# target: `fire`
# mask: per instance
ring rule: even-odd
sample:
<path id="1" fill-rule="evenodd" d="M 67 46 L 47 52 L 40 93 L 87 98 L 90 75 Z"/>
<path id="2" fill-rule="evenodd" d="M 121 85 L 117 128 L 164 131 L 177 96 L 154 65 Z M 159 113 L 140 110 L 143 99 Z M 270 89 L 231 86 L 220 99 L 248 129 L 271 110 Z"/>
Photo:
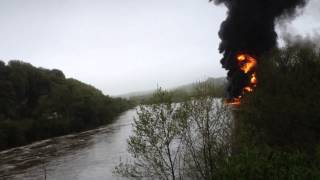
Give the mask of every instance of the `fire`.
<path id="1" fill-rule="evenodd" d="M 231 100 L 230 100 L 226 102 L 230 105 L 240 105 L 241 103 L 240 98 L 241 100 L 241 96 L 240 96 L 236 98 L 234 98 Z"/>
<path id="2" fill-rule="evenodd" d="M 250 56 L 250 55 L 245 54 L 241 54 L 237 56 L 238 65 L 239 65 L 241 70 L 246 74 L 250 71 L 254 69 L 256 65 L 256 59 Z"/>
<path id="3" fill-rule="evenodd" d="M 228 104 L 235 105 L 240 105 L 241 103 L 241 99 L 243 94 L 249 92 L 253 92 L 253 90 L 256 86 L 257 85 L 257 81 L 256 72 L 255 73 L 257 62 L 255 58 L 248 54 L 238 54 L 236 58 L 237 62 L 237 63 L 239 67 L 243 73 L 248 74 L 250 74 L 250 80 L 249 84 L 242 89 L 242 95 L 241 95 L 238 97 L 232 99 L 232 100 L 228 102 Z"/>
<path id="4" fill-rule="evenodd" d="M 243 89 L 247 92 L 252 92 L 253 90 L 251 87 L 247 86 Z"/>
<path id="5" fill-rule="evenodd" d="M 251 77 L 250 82 L 253 86 L 254 84 L 254 88 L 256 86 L 257 82 L 256 73 L 253 73 Z"/>

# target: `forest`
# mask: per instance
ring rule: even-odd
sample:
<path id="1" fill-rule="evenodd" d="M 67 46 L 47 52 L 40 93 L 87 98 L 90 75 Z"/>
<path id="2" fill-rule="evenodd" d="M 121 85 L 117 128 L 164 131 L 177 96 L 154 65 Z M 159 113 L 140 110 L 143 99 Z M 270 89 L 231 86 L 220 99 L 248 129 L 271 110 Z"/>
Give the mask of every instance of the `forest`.
<path id="1" fill-rule="evenodd" d="M 109 123 L 118 115 L 128 109 L 133 107 L 133 103 L 127 100 L 104 95 L 101 91 L 92 86 L 71 78 L 66 78 L 62 71 L 55 69 L 50 70 L 42 68 L 37 68 L 28 63 L 14 60 L 6 64 L 0 60 L 0 150 L 30 143 L 34 141 L 90 129 Z"/>

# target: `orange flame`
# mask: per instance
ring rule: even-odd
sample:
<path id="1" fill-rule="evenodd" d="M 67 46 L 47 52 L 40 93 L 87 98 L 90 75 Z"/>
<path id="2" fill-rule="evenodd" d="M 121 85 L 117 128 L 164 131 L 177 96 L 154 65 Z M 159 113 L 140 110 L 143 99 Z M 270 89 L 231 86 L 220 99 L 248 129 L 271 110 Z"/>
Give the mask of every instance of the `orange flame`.
<path id="1" fill-rule="evenodd" d="M 248 54 L 241 54 L 237 55 L 236 59 L 240 69 L 246 74 L 250 73 L 251 74 L 250 81 L 249 85 L 243 88 L 242 93 L 239 97 L 235 98 L 226 103 L 233 105 L 240 105 L 241 103 L 241 99 L 243 94 L 247 92 L 252 92 L 254 88 L 257 84 L 257 79 L 255 69 L 256 71 L 256 68 L 257 62 L 255 58 Z"/>
<path id="2" fill-rule="evenodd" d="M 247 92 L 252 92 L 253 90 L 251 87 L 247 86 L 243 89 Z"/>
<path id="3" fill-rule="evenodd" d="M 236 98 L 234 98 L 226 102 L 227 104 L 231 105 L 235 105 L 236 106 L 241 104 L 241 100 L 240 102 L 241 96 L 240 96 Z"/>
<path id="4" fill-rule="evenodd" d="M 250 83 L 255 87 L 257 83 L 256 73 L 253 73 L 250 80 Z"/>
<path id="5" fill-rule="evenodd" d="M 241 54 L 237 56 L 238 65 L 239 65 L 241 70 L 246 74 L 250 71 L 254 69 L 256 65 L 256 59 L 250 56 L 250 55 L 245 54 Z"/>

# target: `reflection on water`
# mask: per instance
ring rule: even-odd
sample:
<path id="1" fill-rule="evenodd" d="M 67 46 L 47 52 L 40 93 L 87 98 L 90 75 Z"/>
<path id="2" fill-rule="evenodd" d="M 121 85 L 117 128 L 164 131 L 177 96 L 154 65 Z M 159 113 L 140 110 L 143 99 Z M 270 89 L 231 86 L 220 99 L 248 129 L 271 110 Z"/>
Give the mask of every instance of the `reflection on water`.
<path id="1" fill-rule="evenodd" d="M 11 179 L 40 180 L 45 179 L 45 173 L 47 180 L 105 180 L 120 179 L 112 176 L 112 171 L 114 167 L 119 161 L 120 157 L 127 157 L 127 145 L 126 140 L 131 132 L 131 126 L 132 120 L 135 115 L 135 110 L 129 110 L 119 117 L 113 124 L 100 128 L 82 133 L 69 135 L 50 139 L 34 143 L 33 144 L 0 152 L 0 180 L 5 179 Z"/>

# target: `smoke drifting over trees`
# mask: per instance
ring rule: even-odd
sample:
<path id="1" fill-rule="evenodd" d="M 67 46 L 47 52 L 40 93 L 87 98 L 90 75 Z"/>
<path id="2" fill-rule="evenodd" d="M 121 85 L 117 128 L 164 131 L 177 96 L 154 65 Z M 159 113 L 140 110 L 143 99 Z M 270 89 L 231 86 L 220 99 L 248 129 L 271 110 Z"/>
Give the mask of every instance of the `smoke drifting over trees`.
<path id="1" fill-rule="evenodd" d="M 320 50 L 320 34 L 316 32 L 312 34 L 309 34 L 305 36 L 299 35 L 293 35 L 286 31 L 287 32 L 282 32 L 281 36 L 284 41 L 285 44 L 288 45 L 296 45 L 303 46 L 303 47 L 307 46 L 311 47 L 319 52 Z"/>
<path id="2" fill-rule="evenodd" d="M 249 80 L 249 76 L 242 73 L 239 68 L 235 60 L 236 55 L 239 53 L 247 53 L 258 58 L 273 48 L 277 46 L 277 34 L 275 28 L 276 22 L 279 21 L 282 23 L 286 20 L 294 18 L 297 14 L 297 10 L 302 8 L 307 4 L 308 0 L 228 0 L 210 0 L 217 4 L 224 4 L 228 9 L 226 20 L 222 22 L 219 34 L 221 41 L 219 48 L 219 52 L 223 54 L 221 61 L 223 68 L 229 71 L 228 76 L 229 81 L 228 94 L 229 98 L 236 97 L 240 95 L 244 86 L 248 84 Z"/>

